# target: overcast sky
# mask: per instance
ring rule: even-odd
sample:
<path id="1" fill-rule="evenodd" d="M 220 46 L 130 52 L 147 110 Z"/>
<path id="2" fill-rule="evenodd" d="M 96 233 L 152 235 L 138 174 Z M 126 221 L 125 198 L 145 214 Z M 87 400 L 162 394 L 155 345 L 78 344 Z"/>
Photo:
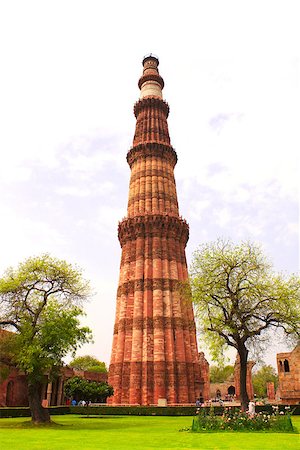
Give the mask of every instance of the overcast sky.
<path id="1" fill-rule="evenodd" d="M 149 51 L 159 56 L 159 71 L 165 81 L 164 97 L 170 106 L 169 129 L 172 143 L 179 156 L 175 171 L 180 211 L 190 224 L 190 238 L 187 249 L 188 262 L 199 244 L 221 237 L 229 237 L 236 241 L 247 239 L 260 243 L 278 271 L 299 273 L 299 199 L 300 35 L 298 1 L 254 0 L 142 1 L 10 0 L 0 2 L 0 144 L 1 154 L 0 177 L 0 271 L 31 256 L 46 252 L 80 266 L 96 293 L 87 307 L 86 321 L 93 330 L 94 344 L 81 349 L 81 354 L 91 353 L 109 364 L 121 251 L 117 236 L 117 224 L 126 214 L 130 170 L 126 162 L 126 154 L 132 144 L 135 125 L 133 106 L 139 96 L 137 82 L 142 72 L 142 59 Z M 274 364 L 277 348 L 270 346 L 267 361 Z"/>

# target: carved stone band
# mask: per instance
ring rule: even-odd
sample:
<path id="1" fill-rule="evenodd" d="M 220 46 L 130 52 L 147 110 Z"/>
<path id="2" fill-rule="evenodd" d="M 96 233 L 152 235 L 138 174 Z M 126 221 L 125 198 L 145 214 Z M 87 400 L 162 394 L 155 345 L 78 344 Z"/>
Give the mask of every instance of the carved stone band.
<path id="1" fill-rule="evenodd" d="M 142 143 L 135 146 L 131 148 L 127 154 L 127 161 L 130 167 L 137 159 L 142 158 L 156 157 L 166 159 L 171 165 L 173 168 L 177 162 L 177 155 L 175 151 L 172 146 L 167 145 L 154 142 L 149 142 L 147 143 Z"/>
<path id="2" fill-rule="evenodd" d="M 155 108 L 160 109 L 165 113 L 166 118 L 168 117 L 169 113 L 169 105 L 163 100 L 156 97 L 146 97 L 142 99 L 135 103 L 134 108 L 134 114 L 136 118 L 141 111 L 146 108 L 151 108 L 151 109 Z"/>
<path id="3" fill-rule="evenodd" d="M 173 238 L 185 246 L 189 237 L 189 227 L 186 221 L 176 216 L 162 215 L 149 215 L 127 218 L 120 222 L 118 228 L 118 236 L 121 246 L 121 247 L 129 240 L 135 239 L 139 237 L 164 237 Z"/>

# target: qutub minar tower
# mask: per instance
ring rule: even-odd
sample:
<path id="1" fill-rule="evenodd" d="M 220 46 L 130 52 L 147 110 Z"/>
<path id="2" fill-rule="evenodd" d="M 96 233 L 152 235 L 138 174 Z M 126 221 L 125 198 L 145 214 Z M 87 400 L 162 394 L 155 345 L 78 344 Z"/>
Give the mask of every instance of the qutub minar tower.
<path id="1" fill-rule="evenodd" d="M 109 382 L 114 388 L 114 395 L 108 402 L 112 404 L 156 404 L 165 402 L 169 404 L 194 402 L 199 395 L 201 382 L 194 316 L 191 303 L 180 296 L 177 282 L 186 281 L 188 277 L 185 249 L 189 235 L 189 226 L 179 215 L 174 172 L 177 156 L 170 142 L 167 120 L 170 106 L 162 99 L 163 80 L 158 71 L 159 60 L 151 54 L 143 59 L 143 72 L 138 84 L 141 91 L 139 100 L 134 106 L 134 113 L 137 120 L 133 144 L 127 155 L 127 159 L 131 172 L 127 216 L 119 224 L 118 235 L 122 251 L 111 362 L 109 370 Z"/>

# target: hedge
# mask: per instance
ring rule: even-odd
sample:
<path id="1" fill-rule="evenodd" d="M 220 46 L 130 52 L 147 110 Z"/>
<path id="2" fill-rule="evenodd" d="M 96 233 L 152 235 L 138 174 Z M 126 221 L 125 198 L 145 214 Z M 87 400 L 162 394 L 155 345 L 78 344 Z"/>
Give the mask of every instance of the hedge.
<path id="1" fill-rule="evenodd" d="M 29 407 L 1 407 L 0 410 L 0 418 L 5 418 L 26 417 L 30 417 L 31 415 Z M 48 408 L 50 415 L 60 415 L 69 414 L 70 410 L 69 406 L 54 406 Z"/>
<path id="2" fill-rule="evenodd" d="M 109 415 L 158 416 L 191 416 L 195 415 L 197 409 L 196 406 L 169 406 L 165 407 L 151 406 L 93 406 L 89 407 L 79 406 L 53 406 L 55 407 L 48 407 L 50 415 L 77 414 L 82 415 Z M 0 418 L 17 417 L 30 417 L 30 411 L 28 407 L 0 407 Z M 256 405 L 256 412 L 265 412 L 269 414 L 273 412 L 272 405 Z M 290 406 L 291 411 L 293 411 L 293 415 L 300 415 L 300 404 Z M 220 406 L 213 406 L 215 415 L 222 415 L 224 408 Z M 285 412 L 288 405 L 279 405 L 279 411 Z M 233 407 L 231 408 L 239 410 L 239 407 Z M 209 406 L 205 408 L 209 411 Z"/>
<path id="3" fill-rule="evenodd" d="M 191 416 L 195 415 L 197 408 L 196 406 L 169 406 L 165 407 L 151 406 L 93 406 L 89 407 L 79 406 L 70 406 L 70 413 L 75 414 L 88 415 L 120 415 L 163 416 Z M 265 412 L 269 414 L 273 412 L 272 405 L 260 405 L 256 407 L 256 412 Z M 222 415 L 225 407 L 217 406 L 213 406 L 215 415 Z M 290 407 L 294 415 L 300 415 L 300 404 L 298 405 L 294 405 Z M 285 411 L 285 408 L 289 405 L 279 405 L 279 411 Z M 231 407 L 235 409 L 240 410 L 240 407 Z M 211 408 L 207 407 L 205 408 L 208 410 Z"/>
<path id="4" fill-rule="evenodd" d="M 196 407 L 189 407 L 179 406 L 169 407 L 147 406 L 92 406 L 88 407 L 80 406 L 70 407 L 70 412 L 74 414 L 81 414 L 86 415 L 88 409 L 88 414 L 95 415 L 131 415 L 138 416 L 136 415 L 147 416 L 155 415 L 160 416 L 190 416 L 194 415 L 196 411 Z"/>

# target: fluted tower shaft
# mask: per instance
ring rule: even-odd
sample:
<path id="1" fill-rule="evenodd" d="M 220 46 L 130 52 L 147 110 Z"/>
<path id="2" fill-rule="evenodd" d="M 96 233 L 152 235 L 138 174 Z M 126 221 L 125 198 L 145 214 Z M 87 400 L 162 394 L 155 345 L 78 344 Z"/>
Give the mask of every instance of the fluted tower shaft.
<path id="1" fill-rule="evenodd" d="M 114 388 L 114 395 L 109 402 L 113 404 L 156 404 L 161 399 L 166 399 L 168 403 L 185 403 L 194 402 L 199 393 L 200 374 L 194 317 L 191 303 L 180 296 L 179 283 L 188 279 L 185 249 L 189 233 L 188 225 L 179 215 L 174 169 L 178 157 L 170 142 L 167 120 L 170 106 L 162 99 L 163 80 L 158 71 L 158 59 L 151 55 L 143 59 L 143 74 L 139 80 L 140 98 L 134 107 L 136 126 L 133 144 L 127 155 L 127 160 L 131 170 L 127 216 L 119 224 L 118 234 L 122 252 L 111 362 L 109 370 L 109 382 Z"/>

